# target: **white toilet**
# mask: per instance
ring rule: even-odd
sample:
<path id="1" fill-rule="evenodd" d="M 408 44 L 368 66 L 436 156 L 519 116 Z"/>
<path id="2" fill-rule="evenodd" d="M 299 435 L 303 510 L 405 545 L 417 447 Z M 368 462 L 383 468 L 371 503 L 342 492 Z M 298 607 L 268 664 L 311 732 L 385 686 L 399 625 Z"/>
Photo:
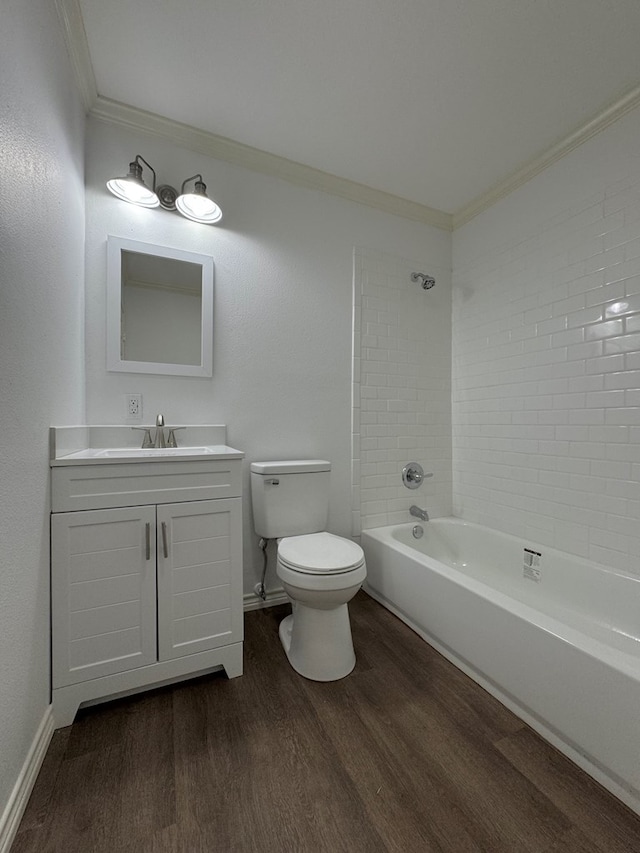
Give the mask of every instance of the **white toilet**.
<path id="1" fill-rule="evenodd" d="M 276 572 L 292 602 L 293 613 L 281 622 L 279 632 L 281 641 L 292 667 L 306 678 L 318 681 L 331 681 L 345 677 L 356 666 L 347 603 L 357 592 L 366 578 L 365 556 L 359 545 L 347 539 L 325 532 L 328 512 L 330 463 L 323 460 L 292 460 L 251 463 L 251 487 L 255 531 L 262 538 L 278 540 Z"/>

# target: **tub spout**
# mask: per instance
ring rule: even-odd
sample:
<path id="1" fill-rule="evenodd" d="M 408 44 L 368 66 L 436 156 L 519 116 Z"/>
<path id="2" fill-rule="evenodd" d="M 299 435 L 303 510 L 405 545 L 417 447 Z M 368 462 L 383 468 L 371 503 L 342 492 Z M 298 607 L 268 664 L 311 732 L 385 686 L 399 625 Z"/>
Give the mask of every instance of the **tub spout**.
<path id="1" fill-rule="evenodd" d="M 423 521 L 428 521 L 429 519 L 428 513 L 426 509 L 422 509 L 415 505 L 412 505 L 409 510 L 411 515 Z"/>

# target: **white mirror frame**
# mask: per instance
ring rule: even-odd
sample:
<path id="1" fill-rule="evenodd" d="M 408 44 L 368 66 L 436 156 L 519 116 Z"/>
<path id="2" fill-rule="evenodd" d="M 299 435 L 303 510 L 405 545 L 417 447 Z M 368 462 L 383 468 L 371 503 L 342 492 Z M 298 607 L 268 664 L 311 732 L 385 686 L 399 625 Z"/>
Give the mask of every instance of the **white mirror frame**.
<path id="1" fill-rule="evenodd" d="M 211 256 L 141 242 L 109 235 L 107 241 L 107 371 L 204 377 L 212 377 L 214 264 Z M 122 250 L 185 261 L 202 267 L 202 317 L 201 340 L 201 361 L 199 365 L 177 364 L 154 362 L 130 361 L 121 359 L 121 266 L 121 254 Z"/>

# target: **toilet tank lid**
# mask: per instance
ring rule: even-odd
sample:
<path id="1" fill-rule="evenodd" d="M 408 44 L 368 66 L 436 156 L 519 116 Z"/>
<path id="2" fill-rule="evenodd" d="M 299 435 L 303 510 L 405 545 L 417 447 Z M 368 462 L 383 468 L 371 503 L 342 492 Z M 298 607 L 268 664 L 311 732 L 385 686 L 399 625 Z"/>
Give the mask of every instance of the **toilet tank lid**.
<path id="1" fill-rule="evenodd" d="M 324 472 L 331 470 L 331 465 L 329 461 L 316 459 L 310 460 L 291 460 L 260 462 L 252 462 L 250 466 L 251 472 L 262 475 L 271 476 L 281 474 Z"/>

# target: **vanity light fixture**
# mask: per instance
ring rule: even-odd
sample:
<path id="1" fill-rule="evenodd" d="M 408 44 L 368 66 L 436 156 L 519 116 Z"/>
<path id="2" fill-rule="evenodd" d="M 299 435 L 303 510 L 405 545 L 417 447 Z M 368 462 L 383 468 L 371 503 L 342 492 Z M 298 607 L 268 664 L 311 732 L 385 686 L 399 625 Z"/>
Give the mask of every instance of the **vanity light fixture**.
<path id="1" fill-rule="evenodd" d="M 195 175 L 183 181 L 180 197 L 172 186 L 164 184 L 156 188 L 156 172 L 141 155 L 137 155 L 129 165 L 129 173 L 126 177 L 114 178 L 107 182 L 107 189 L 121 200 L 147 208 L 161 207 L 170 211 L 176 210 L 190 220 L 205 224 L 214 224 L 220 221 L 222 217 L 221 209 L 207 194 L 201 173 Z M 142 177 L 142 166 L 142 162 L 153 175 L 152 189 L 148 188 Z M 192 181 L 196 181 L 192 192 L 185 192 L 185 186 Z"/>

